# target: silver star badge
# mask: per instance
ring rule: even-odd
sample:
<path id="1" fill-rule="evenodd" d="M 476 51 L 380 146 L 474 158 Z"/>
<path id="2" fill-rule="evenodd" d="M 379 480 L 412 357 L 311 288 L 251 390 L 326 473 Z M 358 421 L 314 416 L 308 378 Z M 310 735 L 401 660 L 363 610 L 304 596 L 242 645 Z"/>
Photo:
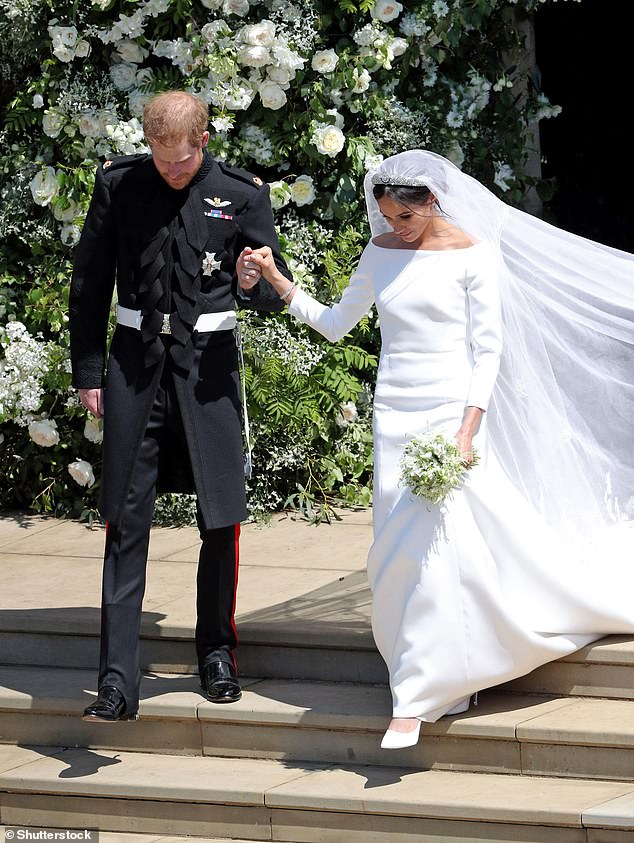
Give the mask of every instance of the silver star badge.
<path id="1" fill-rule="evenodd" d="M 221 261 L 216 260 L 216 253 L 205 252 L 205 257 L 202 262 L 202 267 L 203 275 L 208 276 L 212 275 L 215 270 L 219 270 L 221 266 Z"/>

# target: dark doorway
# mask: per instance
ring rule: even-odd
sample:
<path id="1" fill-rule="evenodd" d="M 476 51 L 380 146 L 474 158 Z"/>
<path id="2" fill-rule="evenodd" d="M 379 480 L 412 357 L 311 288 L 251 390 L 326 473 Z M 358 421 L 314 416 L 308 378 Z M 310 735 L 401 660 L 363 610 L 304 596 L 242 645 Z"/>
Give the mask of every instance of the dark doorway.
<path id="1" fill-rule="evenodd" d="M 634 62 L 631 30 L 622 14 L 623 5 L 602 0 L 569 0 L 543 6 L 535 15 L 536 56 L 543 90 L 552 103 L 562 106 L 563 110 L 559 117 L 543 120 L 540 124 L 544 176 L 557 178 L 557 194 L 548 205 L 556 224 L 565 229 L 609 245 L 634 252 L 634 147 L 629 130 Z"/>

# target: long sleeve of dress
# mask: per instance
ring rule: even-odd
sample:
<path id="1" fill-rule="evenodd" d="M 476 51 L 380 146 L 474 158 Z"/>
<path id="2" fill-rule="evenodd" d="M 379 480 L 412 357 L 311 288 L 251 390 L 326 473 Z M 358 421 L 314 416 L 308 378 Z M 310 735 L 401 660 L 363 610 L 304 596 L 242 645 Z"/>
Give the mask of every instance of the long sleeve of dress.
<path id="1" fill-rule="evenodd" d="M 339 302 L 331 306 L 325 306 L 301 289 L 297 289 L 289 306 L 289 312 L 301 321 L 311 326 L 332 342 L 339 340 L 351 330 L 369 310 L 373 303 L 374 296 L 369 259 L 365 251 Z"/>
<path id="2" fill-rule="evenodd" d="M 498 373 L 502 348 L 502 325 L 498 278 L 499 271 L 495 254 L 487 252 L 485 259 L 480 261 L 466 280 L 466 286 L 469 309 L 470 340 L 474 363 L 467 404 L 486 410 L 488 406 Z"/>

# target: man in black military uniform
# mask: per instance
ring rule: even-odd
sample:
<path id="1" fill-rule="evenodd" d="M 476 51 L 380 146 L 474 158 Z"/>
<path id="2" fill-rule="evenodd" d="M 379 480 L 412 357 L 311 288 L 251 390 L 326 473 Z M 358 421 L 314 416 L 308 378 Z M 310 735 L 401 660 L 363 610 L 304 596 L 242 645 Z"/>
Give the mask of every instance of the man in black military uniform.
<path id="1" fill-rule="evenodd" d="M 196 646 L 202 686 L 210 700 L 227 703 L 241 698 L 233 650 L 237 643 L 234 614 L 237 579 L 239 522 L 246 517 L 240 394 L 235 335 L 235 303 L 265 311 L 280 311 L 285 304 L 263 278 L 255 287 L 241 290 L 235 275 L 236 258 L 245 245 L 271 246 L 280 270 L 290 278 L 275 234 L 268 188 L 256 177 L 218 162 L 206 153 L 208 114 L 206 104 L 186 92 L 169 92 L 153 97 L 144 111 L 144 131 L 153 155 L 132 155 L 108 161 L 98 168 L 92 201 L 77 250 L 70 294 L 70 323 L 73 381 L 86 408 L 105 421 L 100 508 L 107 524 L 102 600 L 101 648 L 98 699 L 84 711 L 84 719 L 111 721 L 137 718 L 140 676 L 139 633 L 150 527 L 156 491 L 196 491 L 201 548 L 198 564 Z M 118 319 L 105 370 L 107 327 L 116 277 Z"/>

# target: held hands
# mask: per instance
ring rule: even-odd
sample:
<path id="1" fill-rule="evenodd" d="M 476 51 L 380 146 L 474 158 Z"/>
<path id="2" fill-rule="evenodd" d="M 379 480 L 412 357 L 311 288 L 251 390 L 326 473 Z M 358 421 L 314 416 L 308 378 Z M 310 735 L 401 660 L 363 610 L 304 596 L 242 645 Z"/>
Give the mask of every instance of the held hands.
<path id="1" fill-rule="evenodd" d="M 78 390 L 81 403 L 98 419 L 103 417 L 103 388 L 97 389 L 80 389 Z"/>
<path id="2" fill-rule="evenodd" d="M 236 270 L 239 286 L 244 290 L 250 290 L 258 284 L 262 273 L 258 263 L 254 261 L 255 254 L 254 250 L 249 247 L 245 247 L 239 256 L 236 265 Z"/>
<path id="3" fill-rule="evenodd" d="M 271 285 L 282 299 L 289 305 L 293 297 L 296 286 L 295 282 L 289 285 L 289 280 L 281 274 L 275 263 L 271 247 L 264 246 L 254 250 L 247 246 L 241 253 L 236 264 L 236 271 L 240 287 L 245 290 L 249 290 L 258 283 L 260 277 L 264 277 Z"/>

